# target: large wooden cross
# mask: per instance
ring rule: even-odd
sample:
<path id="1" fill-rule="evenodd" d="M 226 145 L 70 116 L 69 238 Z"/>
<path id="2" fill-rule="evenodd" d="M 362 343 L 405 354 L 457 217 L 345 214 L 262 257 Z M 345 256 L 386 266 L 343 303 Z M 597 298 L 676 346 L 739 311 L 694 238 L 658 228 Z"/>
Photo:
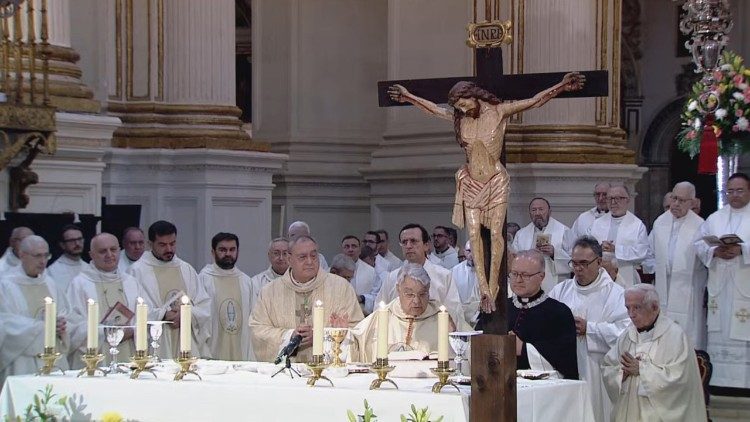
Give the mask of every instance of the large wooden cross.
<path id="1" fill-rule="evenodd" d="M 516 421 L 515 378 L 515 340 L 511 341 L 507 333 L 507 275 L 506 260 L 502 259 L 500 279 L 500 290 L 496 299 L 496 311 L 489 314 L 480 313 L 480 320 L 476 328 L 483 330 L 485 334 L 495 334 L 501 336 L 477 336 L 472 339 L 472 378 L 471 421 Z M 393 101 L 388 94 L 388 88 L 395 84 L 403 85 L 410 93 L 438 104 L 446 104 L 449 90 L 459 81 L 471 81 L 491 92 L 504 101 L 526 99 L 560 82 L 567 72 L 503 75 L 503 60 L 499 42 L 496 37 L 493 47 L 485 48 L 475 48 L 475 76 L 378 81 L 378 98 L 380 107 L 407 106 L 411 104 Z M 499 18 L 499 0 L 485 0 L 485 22 L 477 22 L 476 0 L 474 4 L 474 26 L 470 26 L 470 38 L 490 38 L 510 29 L 510 23 L 500 23 Z M 587 78 L 583 90 L 561 93 L 557 98 L 599 97 L 608 95 L 609 76 L 607 71 L 579 71 Z M 485 270 L 489 281 L 490 261 L 490 248 L 485 246 Z M 482 238 L 485 245 L 490 245 L 490 231 L 482 227 Z M 506 166 L 506 156 L 504 151 L 500 162 Z M 507 249 L 507 234 L 504 228 L 503 235 Z M 480 33 L 481 29 L 488 29 L 486 33 Z"/>

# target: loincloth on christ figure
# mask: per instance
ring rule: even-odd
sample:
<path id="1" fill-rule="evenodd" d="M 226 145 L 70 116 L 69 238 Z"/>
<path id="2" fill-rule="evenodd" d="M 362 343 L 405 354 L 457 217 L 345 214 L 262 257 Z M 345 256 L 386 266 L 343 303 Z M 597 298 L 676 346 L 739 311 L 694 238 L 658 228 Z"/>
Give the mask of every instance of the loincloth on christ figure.
<path id="1" fill-rule="evenodd" d="M 498 171 L 491 179 L 486 182 L 481 182 L 472 178 L 468 171 L 467 165 L 463 165 L 455 174 L 456 182 L 456 192 L 452 220 L 453 224 L 460 228 L 464 228 L 465 217 L 464 212 L 465 208 L 480 210 L 480 221 L 483 226 L 490 228 L 492 223 L 491 211 L 499 206 L 507 204 L 508 198 L 510 191 L 510 180 L 506 169 L 500 165 Z"/>

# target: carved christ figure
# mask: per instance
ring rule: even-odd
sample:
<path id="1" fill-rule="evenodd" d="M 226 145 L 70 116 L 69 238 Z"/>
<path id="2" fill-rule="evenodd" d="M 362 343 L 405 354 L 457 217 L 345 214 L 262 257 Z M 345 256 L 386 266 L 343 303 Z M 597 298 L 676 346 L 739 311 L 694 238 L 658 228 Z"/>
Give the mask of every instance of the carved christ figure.
<path id="1" fill-rule="evenodd" d="M 561 82 L 537 94 L 533 98 L 509 102 L 503 102 L 493 94 L 472 82 L 462 81 L 455 84 L 449 93 L 448 105 L 453 107 L 453 112 L 412 94 L 401 85 L 392 85 L 388 91 L 392 100 L 400 102 L 408 102 L 428 113 L 453 122 L 457 141 L 466 153 L 466 162 L 456 173 L 456 191 L 452 221 L 459 228 L 467 227 L 475 259 L 476 272 L 482 294 L 482 311 L 489 313 L 495 309 L 494 303 L 500 288 L 499 284 L 500 266 L 505 250 L 505 241 L 502 234 L 510 189 L 509 176 L 500 159 L 508 120 L 512 115 L 541 106 L 562 92 L 580 90 L 586 81 L 584 76 L 576 72 L 566 74 Z M 490 230 L 491 244 L 489 280 L 487 279 L 484 259 L 485 247 L 481 238 L 482 225 Z"/>

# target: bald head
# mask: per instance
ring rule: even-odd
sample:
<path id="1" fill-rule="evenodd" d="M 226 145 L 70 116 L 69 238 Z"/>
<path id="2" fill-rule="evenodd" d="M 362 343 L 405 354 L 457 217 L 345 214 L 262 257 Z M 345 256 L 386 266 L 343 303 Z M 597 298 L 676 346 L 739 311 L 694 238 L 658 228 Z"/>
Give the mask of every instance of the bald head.
<path id="1" fill-rule="evenodd" d="M 20 257 L 20 244 L 25 238 L 35 234 L 30 228 L 24 226 L 20 226 L 13 229 L 10 236 L 9 241 L 9 246 L 16 257 Z"/>
<path id="2" fill-rule="evenodd" d="M 289 225 L 287 234 L 287 238 L 292 241 L 301 236 L 310 236 L 311 234 L 309 226 L 306 222 L 302 221 L 296 221 Z"/>
<path id="3" fill-rule="evenodd" d="M 118 239 L 110 233 L 101 233 L 93 238 L 91 241 L 90 255 L 92 263 L 99 271 L 106 272 L 114 272 L 117 268 L 120 249 Z"/>

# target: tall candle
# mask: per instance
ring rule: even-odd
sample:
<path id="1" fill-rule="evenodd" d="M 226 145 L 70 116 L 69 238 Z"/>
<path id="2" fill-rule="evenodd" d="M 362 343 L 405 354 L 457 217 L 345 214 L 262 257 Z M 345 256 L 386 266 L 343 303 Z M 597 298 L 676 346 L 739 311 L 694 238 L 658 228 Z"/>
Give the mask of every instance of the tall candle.
<path id="1" fill-rule="evenodd" d="M 438 361 L 449 361 L 449 316 L 444 305 L 439 307 L 440 311 L 438 314 Z"/>
<path id="2" fill-rule="evenodd" d="M 88 301 L 88 315 L 87 348 L 90 349 L 98 349 L 99 341 L 99 333 L 98 329 L 99 311 L 98 304 L 93 299 L 89 298 Z"/>
<path id="3" fill-rule="evenodd" d="M 388 327 L 389 319 L 388 310 L 385 303 L 381 301 L 377 313 L 378 330 L 377 343 L 377 353 L 376 358 L 381 359 L 387 358 L 388 352 Z"/>
<path id="4" fill-rule="evenodd" d="M 323 350 L 324 324 L 324 312 L 323 305 L 322 301 L 317 300 L 313 309 L 313 349 L 312 351 L 313 355 L 323 355 Z"/>
<path id="5" fill-rule="evenodd" d="M 45 313 L 44 348 L 54 348 L 56 344 L 56 304 L 51 297 L 45 297 Z"/>
<path id="6" fill-rule="evenodd" d="M 192 306 L 190 305 L 188 296 L 183 295 L 181 299 L 182 303 L 180 311 L 180 350 L 183 352 L 191 352 L 191 336 Z"/>
<path id="7" fill-rule="evenodd" d="M 147 321 L 148 305 L 144 303 L 142 298 L 138 296 L 136 310 L 136 329 L 135 338 L 137 351 L 147 351 Z"/>

